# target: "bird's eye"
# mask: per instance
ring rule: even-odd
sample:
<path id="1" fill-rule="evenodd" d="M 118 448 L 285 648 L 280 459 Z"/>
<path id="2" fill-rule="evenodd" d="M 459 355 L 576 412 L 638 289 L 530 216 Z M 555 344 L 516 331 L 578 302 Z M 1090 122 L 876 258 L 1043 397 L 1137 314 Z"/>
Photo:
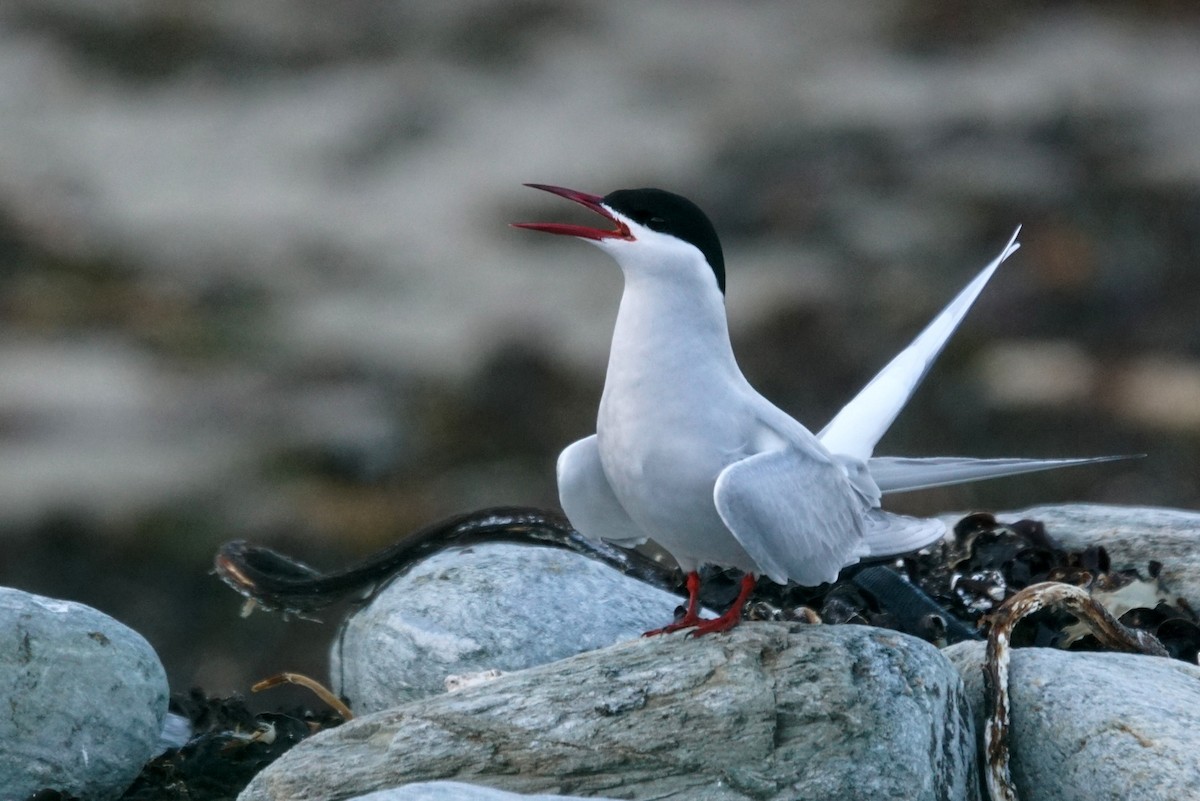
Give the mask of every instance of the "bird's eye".
<path id="1" fill-rule="evenodd" d="M 667 230 L 667 221 L 662 217 L 657 215 L 650 211 L 638 209 L 630 214 L 631 218 L 636 222 L 649 228 L 652 230 L 662 232 Z"/>

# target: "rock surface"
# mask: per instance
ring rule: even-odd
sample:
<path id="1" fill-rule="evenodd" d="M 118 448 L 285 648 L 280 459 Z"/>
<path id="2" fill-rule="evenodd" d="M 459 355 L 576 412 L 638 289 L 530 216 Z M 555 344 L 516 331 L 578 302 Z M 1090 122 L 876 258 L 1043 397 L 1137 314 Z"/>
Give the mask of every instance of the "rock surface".
<path id="1" fill-rule="evenodd" d="M 508 792 L 482 786 L 457 782 L 421 782 L 385 790 L 381 790 L 357 797 L 350 801 L 577 801 L 583 801 L 583 797 L 577 796 L 547 795 L 528 795 Z M 612 801 L 593 796 L 586 801 Z"/>
<path id="2" fill-rule="evenodd" d="M 1195 757 L 1200 750 L 1200 667 L 1170 659 L 1119 653 L 1072 653 L 1054 649 L 1024 648 L 1012 652 L 1010 679 L 1012 714 L 1010 729 L 1011 772 L 1021 799 L 1059 799 L 1063 801 L 1164 801 L 1196 797 L 1200 783 L 1200 765 Z M 944 650 L 962 674 L 976 719 L 976 730 L 981 732 L 985 706 L 982 666 L 984 647 L 982 643 L 960 643 Z"/>
<path id="3" fill-rule="evenodd" d="M 524 669 L 638 637 L 644 631 L 670 623 L 681 598 L 628 577 L 592 559 L 560 549 L 496 544 L 434 554 L 388 585 L 372 602 L 347 620 L 332 647 L 331 673 L 336 691 L 349 699 L 356 714 L 377 711 L 445 690 L 447 676 Z"/>
<path id="4" fill-rule="evenodd" d="M 164 669 L 152 648 L 139 634 L 95 609 L 76 603 L 51 599 L 8 588 L 0 588 L 0 739 L 0 784 L 4 798 L 23 799 L 39 789 L 51 788 L 89 800 L 118 798 L 155 752 L 167 707 L 168 688 Z"/>
<path id="5" fill-rule="evenodd" d="M 692 639 L 681 636 L 634 640 L 360 718 L 303 742 L 257 776 L 239 798 L 243 801 L 343 799 L 406 781 L 462 779 L 520 792 L 557 792 L 642 799 L 672 797 L 712 801 L 812 798 L 865 799 L 975 799 L 977 790 L 973 724 L 956 671 L 934 647 L 904 635 L 866 626 L 810 627 L 754 622 L 727 635 Z"/>
<path id="6" fill-rule="evenodd" d="M 1064 503 L 1038 505 L 1022 509 L 995 513 L 996 517 L 1004 521 L 1031 519 L 1044 522 L 1051 534 L 1065 545 L 1077 547 L 1103 544 L 1114 558 L 1139 560 L 1150 547 L 1163 547 L 1168 555 L 1177 554 L 1187 555 L 1200 540 L 1200 512 L 1184 509 L 1108 504 Z"/>
<path id="7" fill-rule="evenodd" d="M 1022 510 L 996 514 L 999 521 L 1010 522 L 1026 518 L 1044 522 L 1048 534 L 1070 549 L 1082 549 L 1092 546 L 1103 546 L 1109 554 L 1114 570 L 1133 568 L 1146 575 L 1148 562 L 1155 560 L 1162 563 L 1160 578 L 1165 590 L 1194 604 L 1200 603 L 1200 513 L 1186 510 L 1150 507 L 1091 504 L 1038 505 Z"/>

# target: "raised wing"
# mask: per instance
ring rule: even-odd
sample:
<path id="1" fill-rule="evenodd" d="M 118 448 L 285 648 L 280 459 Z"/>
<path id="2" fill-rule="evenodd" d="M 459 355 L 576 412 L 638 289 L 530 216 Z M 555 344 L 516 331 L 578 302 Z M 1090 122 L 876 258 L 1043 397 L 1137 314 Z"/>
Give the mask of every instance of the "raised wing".
<path id="1" fill-rule="evenodd" d="M 870 458 L 875 446 L 907 402 L 971 306 L 1000 264 L 1019 248 L 1016 238 L 1020 230 L 1019 226 L 1002 252 L 940 312 L 928 326 L 851 400 L 817 436 L 831 453 L 848 455 L 864 460 Z"/>
<path id="2" fill-rule="evenodd" d="M 868 552 L 862 536 L 865 505 L 853 491 L 839 467 L 792 449 L 760 453 L 730 465 L 719 474 L 714 489 L 714 500 L 720 517 L 765 576 L 781 584 L 791 580 L 807 587 L 835 580 L 842 567 L 856 562 Z"/>
<path id="3" fill-rule="evenodd" d="M 926 458 L 876 457 L 868 460 L 866 468 L 882 493 L 902 492 L 1046 470 L 1132 458 L 1128 456 L 1106 456 L 1104 457 L 1043 459 L 1003 458 L 979 459 L 964 457 L 934 457 Z"/>

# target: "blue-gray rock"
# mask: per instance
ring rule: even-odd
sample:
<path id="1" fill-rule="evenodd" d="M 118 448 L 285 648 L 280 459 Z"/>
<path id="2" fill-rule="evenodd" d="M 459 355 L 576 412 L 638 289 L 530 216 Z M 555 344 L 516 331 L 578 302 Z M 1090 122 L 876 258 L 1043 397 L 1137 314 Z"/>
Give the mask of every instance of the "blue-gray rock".
<path id="1" fill-rule="evenodd" d="M 47 598 L 8 588 L 0 588 L 0 785 L 5 799 L 23 799 L 39 789 L 52 788 L 92 801 L 119 797 L 155 752 L 167 709 L 168 689 L 165 672 L 155 652 L 140 635 L 101 612 L 81 604 Z"/>
<path id="2" fill-rule="evenodd" d="M 351 799 L 349 801 L 613 801 L 597 797 L 586 798 L 579 796 L 545 795 L 524 795 L 468 783 L 435 781 L 414 783 L 395 788 L 377 791 Z"/>
<path id="3" fill-rule="evenodd" d="M 998 513 L 997 518 L 1008 523 L 1025 518 L 1043 521 L 1049 534 L 1068 548 L 1081 550 L 1090 546 L 1104 546 L 1115 570 L 1134 568 L 1146 575 L 1148 562 L 1155 560 L 1163 563 L 1159 577 L 1163 587 L 1171 596 L 1184 598 L 1194 605 L 1200 602 L 1200 513 L 1186 510 L 1150 507 L 1091 504 L 1064 504 L 1037 506 L 1012 512 Z"/>
<path id="4" fill-rule="evenodd" d="M 1010 725 L 1011 773 L 1021 799 L 1055 799 L 1059 801 L 1171 801 L 1198 797 L 1200 780 L 1200 667 L 1165 658 L 1115 653 L 1078 653 L 1042 648 L 1014 649 L 1010 665 L 1011 721 Z M 982 671 L 983 643 L 960 643 L 944 650 L 961 672 L 976 718 L 977 730 L 981 732 L 985 704 Z"/>
<path id="5" fill-rule="evenodd" d="M 974 727 L 957 671 L 934 646 L 904 635 L 870 627 L 747 623 L 727 634 L 694 639 L 681 635 L 633 640 L 365 716 L 305 740 L 256 776 L 239 801 L 306 801 L 343 799 L 407 782 L 445 779 L 478 783 L 510 791 L 645 799 L 684 798 L 696 801 L 781 801 L 800 798 L 926 801 L 975 801 L 978 791 Z"/>
<path id="6" fill-rule="evenodd" d="M 493 544 L 435 554 L 387 586 L 372 602 L 347 620 L 332 647 L 331 670 L 335 690 L 349 699 L 356 714 L 373 712 L 445 690 L 448 675 L 519 670 L 639 637 L 642 632 L 670 623 L 681 598 L 628 577 L 592 559 L 560 549 L 509 544 Z"/>

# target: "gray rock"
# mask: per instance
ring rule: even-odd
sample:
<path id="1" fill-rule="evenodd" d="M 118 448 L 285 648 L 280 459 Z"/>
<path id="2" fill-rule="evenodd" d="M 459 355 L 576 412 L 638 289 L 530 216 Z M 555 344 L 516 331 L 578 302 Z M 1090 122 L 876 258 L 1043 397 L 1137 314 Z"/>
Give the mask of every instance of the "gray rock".
<path id="1" fill-rule="evenodd" d="M 1011 771 L 1018 794 L 1024 799 L 1060 799 L 1064 801 L 1166 801 L 1196 797 L 1200 781 L 1200 668 L 1177 660 L 1121 653 L 1076 653 L 1040 648 L 1014 649 L 1010 665 L 1011 721 L 1010 727 Z M 984 649 L 983 643 L 960 643 L 944 650 L 962 675 L 976 720 L 976 730 L 982 732 L 985 704 L 982 665 Z"/>
<path id="2" fill-rule="evenodd" d="M 165 672 L 155 652 L 139 634 L 98 611 L 78 603 L 57 600 L 0 587 L 0 738 L 0 784 L 4 798 L 22 799 L 39 789 L 53 788 L 88 800 L 118 798 L 155 752 L 167 708 L 168 690 Z"/>
<path id="3" fill-rule="evenodd" d="M 582 796 L 542 795 L 523 795 L 467 783 L 438 781 L 416 783 L 390 789 L 378 791 L 356 797 L 352 801 L 585 801 Z M 611 801 L 612 800 L 596 797 L 589 797 L 586 801 Z"/>
<path id="4" fill-rule="evenodd" d="M 1043 521 L 1049 534 L 1068 547 L 1082 549 L 1092 545 L 1104 545 L 1115 569 L 1137 568 L 1145 575 L 1148 562 L 1154 560 L 1162 561 L 1161 580 L 1166 591 L 1195 603 L 1200 601 L 1200 513 L 1176 509 L 1090 504 L 1036 506 L 1022 510 L 997 514 L 997 518 L 1008 523 L 1025 518 Z"/>
<path id="5" fill-rule="evenodd" d="M 627 577 L 594 560 L 560 549 L 497 544 L 435 554 L 389 585 L 371 603 L 348 619 L 332 648 L 331 673 L 335 690 L 349 699 L 356 714 L 377 711 L 445 690 L 447 676 L 496 670 L 512 672 L 638 637 L 643 632 L 669 623 L 681 598 Z"/>
<path id="6" fill-rule="evenodd" d="M 304 741 L 258 775 L 239 798 L 243 801 L 342 799 L 407 781 L 466 780 L 513 791 L 610 795 L 636 799 L 684 798 L 708 801 L 814 798 L 924 800 L 976 799 L 975 732 L 957 672 L 934 647 L 911 637 L 875 628 L 748 623 L 727 634 L 694 639 L 679 635 L 634 640 L 359 718 Z"/>

